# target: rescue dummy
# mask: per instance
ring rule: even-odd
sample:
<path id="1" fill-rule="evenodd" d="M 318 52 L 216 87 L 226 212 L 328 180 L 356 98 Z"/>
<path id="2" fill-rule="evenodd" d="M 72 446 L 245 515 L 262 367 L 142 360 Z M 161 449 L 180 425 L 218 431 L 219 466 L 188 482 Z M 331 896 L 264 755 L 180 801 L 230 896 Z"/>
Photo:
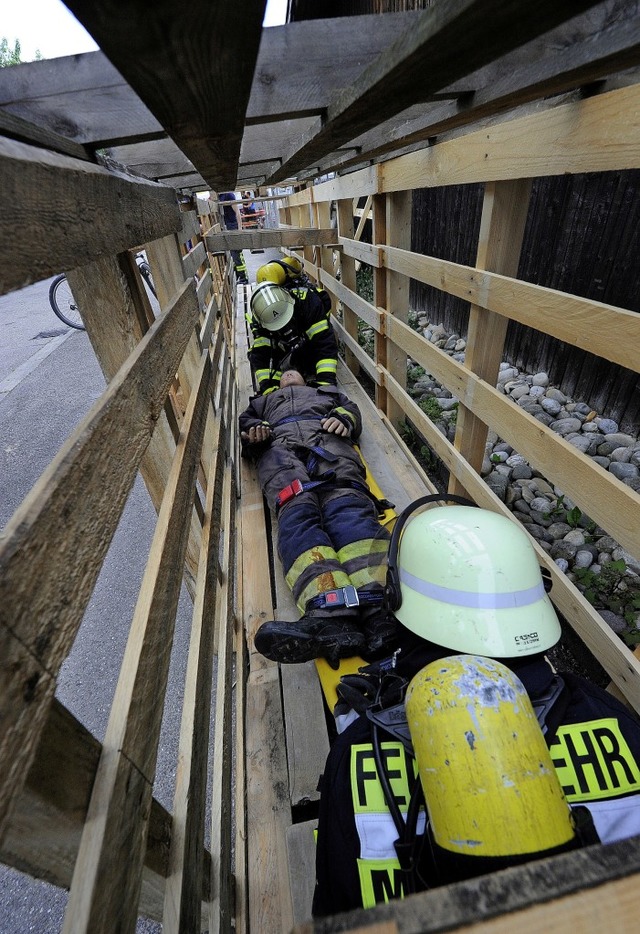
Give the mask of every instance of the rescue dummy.
<path id="1" fill-rule="evenodd" d="M 336 385 L 337 357 L 337 341 L 328 316 L 330 305 L 327 293 L 293 276 L 289 279 L 282 269 L 291 267 L 282 260 L 266 264 L 258 270 L 256 286 L 251 295 L 249 323 L 254 341 L 248 354 L 260 394 L 269 393 L 279 388 L 280 377 L 286 368 L 294 368 L 300 371 L 306 379 L 314 381 L 316 385 Z M 270 269 L 275 270 L 267 274 L 261 271 Z"/>
<path id="2" fill-rule="evenodd" d="M 341 680 L 336 720 L 340 733 L 332 746 L 321 785 L 314 916 L 364 907 L 591 842 L 609 842 L 640 833 L 640 727 L 635 716 L 607 692 L 570 673 L 555 673 L 543 656 L 559 639 L 561 630 L 528 536 L 514 521 L 470 505 L 437 506 L 417 513 L 430 496 L 411 505 L 397 520 L 389 550 L 385 601 L 400 623 L 396 653 Z"/>
<path id="3" fill-rule="evenodd" d="M 299 372 L 292 370 L 283 373 L 279 390 L 254 398 L 239 420 L 244 455 L 256 459 L 259 481 L 270 508 L 276 511 L 278 526 L 278 551 L 287 583 L 303 616 L 298 622 L 268 621 L 257 630 L 255 648 L 269 659 L 284 663 L 298 663 L 323 656 L 336 669 L 341 658 L 359 655 L 370 660 L 389 650 L 397 625 L 382 609 L 385 559 L 389 535 L 378 523 L 378 512 L 386 505 L 373 498 L 365 481 L 365 468 L 353 442 L 360 436 L 362 424 L 358 407 L 334 387 L 308 387 Z"/>

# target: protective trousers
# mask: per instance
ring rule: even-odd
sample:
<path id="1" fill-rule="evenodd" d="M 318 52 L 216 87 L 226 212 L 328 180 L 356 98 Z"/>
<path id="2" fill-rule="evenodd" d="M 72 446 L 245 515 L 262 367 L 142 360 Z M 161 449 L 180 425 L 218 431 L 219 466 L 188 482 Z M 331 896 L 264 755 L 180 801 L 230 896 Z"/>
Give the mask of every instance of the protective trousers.
<path id="1" fill-rule="evenodd" d="M 307 602 L 321 593 L 351 585 L 358 589 L 374 590 L 383 588 L 384 566 L 388 545 L 388 534 L 378 521 L 376 506 L 366 494 L 351 489 L 325 490 L 321 488 L 299 495 L 281 507 L 278 516 L 278 550 L 287 583 L 301 612 L 304 613 Z"/>

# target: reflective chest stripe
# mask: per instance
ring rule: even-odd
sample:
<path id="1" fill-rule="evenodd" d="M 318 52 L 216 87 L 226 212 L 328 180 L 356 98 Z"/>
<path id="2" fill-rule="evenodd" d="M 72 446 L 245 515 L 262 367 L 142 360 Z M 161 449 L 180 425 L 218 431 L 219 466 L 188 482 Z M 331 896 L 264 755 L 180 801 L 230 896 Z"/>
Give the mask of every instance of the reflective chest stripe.
<path id="1" fill-rule="evenodd" d="M 368 908 L 404 895 L 401 872 L 394 845 L 398 835 L 391 815 L 388 811 L 377 773 L 371 744 L 356 744 L 351 749 L 350 775 L 353 809 L 360 847 L 359 857 L 357 861 L 363 907 Z M 415 761 L 404 749 L 401 743 L 390 741 L 381 743 L 381 751 L 387 769 L 392 791 L 405 820 L 410 797 L 410 775 L 412 784 L 416 779 L 417 769 Z M 418 819 L 417 834 L 425 834 L 426 815 L 421 811 Z"/>
<path id="2" fill-rule="evenodd" d="M 550 749 L 552 760 L 568 801 L 577 803 L 614 797 L 640 791 L 640 769 L 622 733 L 617 718 L 605 718 L 559 727 Z"/>

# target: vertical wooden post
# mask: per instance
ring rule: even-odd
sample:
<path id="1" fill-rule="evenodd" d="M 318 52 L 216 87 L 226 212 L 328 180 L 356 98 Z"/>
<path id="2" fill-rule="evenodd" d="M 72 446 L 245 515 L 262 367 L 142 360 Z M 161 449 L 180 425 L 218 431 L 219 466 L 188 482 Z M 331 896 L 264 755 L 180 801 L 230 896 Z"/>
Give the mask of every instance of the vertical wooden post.
<path id="1" fill-rule="evenodd" d="M 387 205 L 386 242 L 390 246 L 406 250 L 411 250 L 411 225 L 412 191 L 395 192 L 387 196 Z M 386 295 L 385 306 L 390 314 L 404 322 L 408 321 L 410 278 L 406 276 L 389 270 L 386 276 Z M 404 389 L 406 386 L 407 354 L 385 338 L 387 346 L 386 350 L 387 368 L 390 374 Z M 387 401 L 387 415 L 396 428 L 404 418 L 404 411 L 389 397 Z"/>
<path id="2" fill-rule="evenodd" d="M 372 218 L 372 244 L 377 245 L 385 245 L 387 238 L 387 222 L 386 201 L 387 195 L 376 195 L 373 199 Z M 373 267 L 373 303 L 378 307 L 386 307 L 387 297 L 387 270 L 382 267 Z M 374 336 L 374 362 L 384 368 L 387 368 L 387 342 L 384 336 L 376 332 Z M 377 407 L 387 414 L 387 391 L 384 385 L 377 385 L 375 391 L 375 399 Z"/>
<path id="3" fill-rule="evenodd" d="M 529 178 L 509 181 L 486 183 L 476 264 L 477 268 L 510 276 L 516 276 L 528 210 L 531 185 Z M 495 386 L 502 357 L 508 322 L 507 318 L 476 305 L 471 305 L 464 365 L 491 385 Z M 475 470 L 480 472 L 485 450 L 487 426 L 460 403 L 456 424 L 455 447 Z M 466 491 L 460 482 L 452 475 L 448 492 L 466 496 Z"/>
<path id="4" fill-rule="evenodd" d="M 352 202 L 351 198 L 341 199 L 337 202 L 338 224 L 338 236 L 354 239 L 354 222 Z M 342 283 L 353 292 L 357 292 L 355 260 L 340 251 L 340 266 Z M 354 340 L 358 341 L 358 319 L 353 310 L 343 303 L 343 323 L 346 331 Z M 356 356 L 347 348 L 345 355 L 347 366 L 357 376 L 360 368 Z"/>

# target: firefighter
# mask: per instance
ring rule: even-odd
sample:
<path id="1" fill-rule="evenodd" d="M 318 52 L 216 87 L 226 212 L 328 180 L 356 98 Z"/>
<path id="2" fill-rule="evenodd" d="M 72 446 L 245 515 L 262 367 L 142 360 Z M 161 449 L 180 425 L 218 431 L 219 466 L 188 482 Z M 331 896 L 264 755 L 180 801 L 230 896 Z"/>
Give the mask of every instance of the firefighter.
<path id="1" fill-rule="evenodd" d="M 223 192 L 219 194 L 218 199 L 222 206 L 222 211 L 225 228 L 230 231 L 237 230 L 242 227 L 240 211 L 234 192 Z M 237 283 L 245 285 L 248 283 L 247 269 L 242 251 L 234 250 L 230 250 Z"/>
<path id="2" fill-rule="evenodd" d="M 254 398 L 239 420 L 244 455 L 256 459 L 259 480 L 270 508 L 276 510 L 278 525 L 278 552 L 288 585 L 303 616 L 298 622 L 270 621 L 260 627 L 255 638 L 256 649 L 270 659 L 283 663 L 296 663 L 322 657 L 336 668 L 340 658 L 361 655 L 368 660 L 388 651 L 396 630 L 395 621 L 387 622 L 387 614 L 381 614 L 384 577 L 384 562 L 389 536 L 378 521 L 379 512 L 389 504 L 377 501 L 366 484 L 364 465 L 353 443 L 361 433 L 361 417 L 358 407 L 333 386 L 308 387 L 299 371 L 289 370 L 282 373 L 279 389 Z"/>
<path id="3" fill-rule="evenodd" d="M 543 654 L 559 640 L 561 631 L 530 541 L 518 524 L 501 515 L 467 505 L 440 506 L 416 513 L 429 496 L 405 509 L 397 522 L 390 542 L 385 600 L 400 624 L 397 653 L 340 680 L 337 718 L 340 733 L 331 748 L 321 786 L 313 915 L 322 916 L 378 903 L 587 842 L 611 842 L 640 833 L 640 728 L 636 716 L 610 694 L 572 673 L 555 673 Z M 560 803 L 553 823 L 544 796 L 557 796 L 548 783 L 548 768 L 518 767 L 512 751 L 508 769 L 498 752 L 521 740 L 523 723 L 531 737 L 531 716 L 523 717 L 522 691 L 506 681 L 511 673 L 526 691 L 576 828 L 575 840 L 569 839 Z M 542 794 L 519 815 L 505 845 L 504 824 L 486 817 L 500 813 L 513 791 L 519 799 L 531 778 L 542 781 Z M 491 731 L 483 718 L 488 701 L 491 707 Z M 525 761 L 529 739 L 521 747 Z M 415 691 L 424 692 L 416 704 Z"/>
<path id="4" fill-rule="evenodd" d="M 324 310 L 328 315 L 331 310 L 331 298 L 325 289 L 315 283 L 305 274 L 302 262 L 295 256 L 284 255 L 282 259 L 272 260 L 258 268 L 256 275 L 257 284 L 267 282 L 284 287 L 296 298 L 311 290 L 320 297 Z"/>
<path id="5" fill-rule="evenodd" d="M 288 368 L 298 369 L 306 379 L 313 380 L 317 386 L 336 385 L 337 361 L 337 341 L 321 299 L 312 288 L 289 290 L 265 280 L 254 288 L 250 303 L 250 325 L 253 336 L 249 357 L 256 380 L 259 393 L 264 394 L 278 389 L 282 372 Z"/>

